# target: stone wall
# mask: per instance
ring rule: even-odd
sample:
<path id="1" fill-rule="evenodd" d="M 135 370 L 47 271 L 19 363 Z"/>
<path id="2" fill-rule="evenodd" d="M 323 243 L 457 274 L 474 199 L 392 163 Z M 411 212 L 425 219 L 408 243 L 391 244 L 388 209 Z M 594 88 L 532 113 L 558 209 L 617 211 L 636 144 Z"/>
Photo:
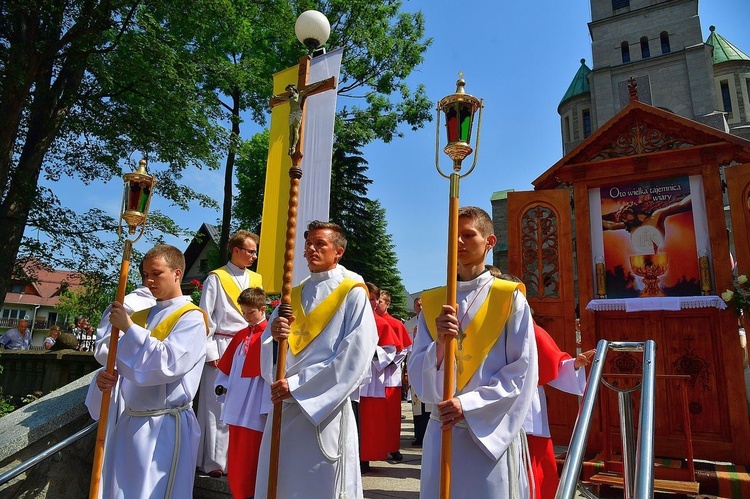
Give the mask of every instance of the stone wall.
<path id="1" fill-rule="evenodd" d="M 92 352 L 81 352 L 73 350 L 63 350 L 55 352 L 1 350 L 0 355 L 0 365 L 2 369 L 0 376 L 0 386 L 3 395 L 21 397 L 38 392 L 45 394 L 64 386 L 92 372 L 100 367 L 94 358 Z"/>
<path id="2" fill-rule="evenodd" d="M 92 423 L 84 403 L 89 384 L 95 374 L 91 373 L 23 407 L 0 419 L 0 473 L 4 473 Z M 92 432 L 77 442 L 38 464 L 0 487 L 0 497 L 28 499 L 35 498 L 80 498 L 88 496 L 96 432 Z"/>

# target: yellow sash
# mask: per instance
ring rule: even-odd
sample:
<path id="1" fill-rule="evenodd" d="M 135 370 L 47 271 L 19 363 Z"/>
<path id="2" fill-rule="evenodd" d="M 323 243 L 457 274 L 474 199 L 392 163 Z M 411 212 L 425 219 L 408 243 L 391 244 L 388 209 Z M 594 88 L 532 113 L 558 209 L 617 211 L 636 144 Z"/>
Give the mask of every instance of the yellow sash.
<path id="1" fill-rule="evenodd" d="M 513 293 L 518 287 L 525 295 L 525 288 L 523 284 L 494 278 L 487 297 L 475 314 L 459 339 L 461 348 L 456 351 L 457 378 L 456 383 L 458 391 L 462 389 L 471 378 L 486 357 L 490 350 L 501 335 L 505 324 L 510 314 Z M 442 287 L 426 291 L 422 295 L 423 312 L 428 331 L 432 338 L 436 339 L 435 321 L 441 312 L 442 306 L 446 304 L 447 288 Z"/>
<path id="2" fill-rule="evenodd" d="M 151 336 L 161 341 L 165 340 L 181 317 L 186 313 L 193 310 L 199 310 L 203 315 L 206 328 L 206 333 L 208 333 L 208 324 L 205 312 L 193 303 L 189 302 L 173 312 L 155 326 L 151 331 Z M 146 324 L 151 308 L 131 313 L 131 320 L 136 324 L 146 329 Z"/>
<path id="3" fill-rule="evenodd" d="M 209 272 L 216 275 L 217 275 L 223 289 L 236 309 L 242 314 L 242 311 L 237 301 L 242 291 L 233 276 L 229 272 L 225 266 Z M 246 269 L 246 271 L 249 275 L 249 287 L 262 287 L 262 275 Z"/>
<path id="4" fill-rule="evenodd" d="M 294 287 L 291 293 L 291 300 L 292 310 L 295 320 L 291 325 L 291 332 L 288 344 L 292 353 L 296 355 L 309 345 L 325 328 L 338 310 L 349 292 L 356 287 L 362 287 L 367 293 L 367 288 L 364 284 L 346 277 L 329 295 L 307 315 L 301 305 L 301 291 L 304 284 Z"/>

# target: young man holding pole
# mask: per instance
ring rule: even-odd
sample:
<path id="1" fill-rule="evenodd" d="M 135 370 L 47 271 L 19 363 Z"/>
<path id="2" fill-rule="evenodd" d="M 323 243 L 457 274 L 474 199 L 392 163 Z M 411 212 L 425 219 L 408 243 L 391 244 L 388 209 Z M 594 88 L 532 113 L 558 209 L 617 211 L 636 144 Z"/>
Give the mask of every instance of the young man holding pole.
<path id="1" fill-rule="evenodd" d="M 261 446 L 255 494 L 255 499 L 266 499 L 270 473 L 278 473 L 277 498 L 331 499 L 345 496 L 351 499 L 363 498 L 363 493 L 359 465 L 358 438 L 350 397 L 360 386 L 376 351 L 378 336 L 367 290 L 363 283 L 347 278 L 337 263 L 344 253 L 346 242 L 342 229 L 335 223 L 312 221 L 305 235 L 305 257 L 312 275 L 309 280 L 291 290 L 291 303 L 293 317 L 289 320 L 279 316 L 276 309 L 262 338 L 261 360 L 263 377 L 271 384 L 271 400 L 274 404 L 281 403 L 282 413 L 278 469 L 269 469 L 273 415 L 268 418 Z M 286 373 L 284 378 L 275 381 L 274 341 L 288 339 L 288 349 L 277 353 L 285 356 Z"/>
<path id="2" fill-rule="evenodd" d="M 451 499 L 473 498 L 496 499 L 527 498 L 529 493 L 525 460 L 523 424 L 536 391 L 538 374 L 536 347 L 531 313 L 521 285 L 496 279 L 485 270 L 485 257 L 496 242 L 490 217 L 485 211 L 474 206 L 458 210 L 458 261 L 457 310 L 446 304 L 446 288 L 439 288 L 422 294 L 423 311 L 419 319 L 416 340 L 408 364 L 411 383 L 419 399 L 434 406 L 424 439 L 420 498 L 438 498 L 441 475 L 441 440 L 443 432 L 452 432 L 452 453 L 448 456 Z M 446 340 L 456 337 L 456 391 L 453 397 L 443 401 L 443 367 Z"/>
<path id="3" fill-rule="evenodd" d="M 207 325 L 203 312 L 182 295 L 180 284 L 185 265 L 184 256 L 176 247 L 159 244 L 147 252 L 143 259 L 143 280 L 157 302 L 155 306 L 130 315 L 124 305 L 116 301 L 111 304 L 110 323 L 123 333 L 118 344 L 114 375 L 100 370 L 94 381 L 101 392 L 109 392 L 114 388 L 120 375 L 119 393 L 124 407 L 107 438 L 102 473 L 101 496 L 107 498 L 192 497 L 195 472 L 196 454 L 200 430 L 191 405 L 198 388 L 205 358 Z M 98 415 L 100 401 L 91 396 L 87 402 L 93 417 Z M 97 353 L 104 353 L 105 349 L 97 348 Z M 110 339 L 107 335 L 100 343 Z"/>

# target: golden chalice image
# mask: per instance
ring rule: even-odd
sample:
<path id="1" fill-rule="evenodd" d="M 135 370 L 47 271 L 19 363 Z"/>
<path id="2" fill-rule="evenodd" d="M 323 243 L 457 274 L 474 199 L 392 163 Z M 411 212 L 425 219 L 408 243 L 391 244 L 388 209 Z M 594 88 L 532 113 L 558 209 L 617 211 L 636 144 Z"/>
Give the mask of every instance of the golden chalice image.
<path id="1" fill-rule="evenodd" d="M 665 296 L 663 291 L 659 285 L 659 280 L 660 276 L 664 275 L 668 269 L 668 254 L 660 253 L 648 255 L 633 255 L 629 257 L 631 269 L 635 274 L 643 279 L 644 287 L 640 294 L 640 297 L 656 297 Z"/>

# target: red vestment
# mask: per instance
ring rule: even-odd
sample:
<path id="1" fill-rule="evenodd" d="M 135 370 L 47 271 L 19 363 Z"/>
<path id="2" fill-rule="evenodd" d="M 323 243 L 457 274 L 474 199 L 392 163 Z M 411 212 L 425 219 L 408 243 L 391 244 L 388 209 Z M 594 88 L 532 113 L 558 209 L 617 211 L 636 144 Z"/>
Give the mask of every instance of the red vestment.
<path id="1" fill-rule="evenodd" d="M 559 482 L 559 477 L 551 438 L 532 435 L 527 435 L 536 492 L 536 499 L 549 498 L 554 498 Z M 568 354 L 561 351 L 549 334 L 534 322 L 535 337 L 537 344 L 539 375 L 538 387 L 557 379 L 561 362 L 572 357 Z"/>
<path id="2" fill-rule="evenodd" d="M 234 499 L 244 499 L 254 496 L 259 453 L 263 432 L 229 424 L 229 430 L 227 460 L 227 477 L 232 495 Z M 245 348 L 245 361 L 242 367 L 241 377 L 256 377 L 261 375 L 260 362 L 261 343 L 260 339 L 268 321 L 264 320 L 252 327 L 247 327 L 236 333 L 218 363 L 218 367 L 226 376 L 230 375 L 237 348 Z"/>
<path id="3" fill-rule="evenodd" d="M 388 440 L 384 436 L 389 432 L 387 413 L 387 398 L 362 396 L 359 405 L 360 429 L 360 461 L 373 461 L 386 460 L 389 452 Z M 375 320 L 379 336 L 378 347 L 395 346 L 397 351 L 401 349 L 401 343 L 393 330 L 384 319 L 375 314 Z M 377 372 L 372 372 L 373 379 L 377 376 Z M 386 395 L 388 388 L 384 388 Z"/>

